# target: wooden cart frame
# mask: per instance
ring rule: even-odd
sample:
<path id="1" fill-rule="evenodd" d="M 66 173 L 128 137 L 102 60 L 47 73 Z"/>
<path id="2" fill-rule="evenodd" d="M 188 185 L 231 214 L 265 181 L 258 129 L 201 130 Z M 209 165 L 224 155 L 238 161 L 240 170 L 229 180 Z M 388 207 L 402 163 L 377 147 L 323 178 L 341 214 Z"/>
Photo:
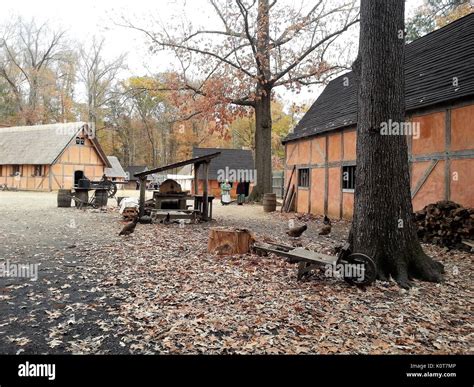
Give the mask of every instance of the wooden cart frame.
<path id="1" fill-rule="evenodd" d="M 363 254 L 358 253 L 354 254 L 351 253 L 349 244 L 346 244 L 341 250 L 337 256 L 328 255 L 315 252 L 302 248 L 296 248 L 289 246 L 274 243 L 258 244 L 258 243 L 253 246 L 255 252 L 260 255 L 271 253 L 286 258 L 293 263 L 298 263 L 298 281 L 308 277 L 316 269 L 330 265 L 335 266 L 341 265 L 344 268 L 343 273 L 343 277 L 345 281 L 353 285 L 362 286 L 370 285 L 375 281 L 377 273 L 376 266 L 373 260 L 369 257 Z M 351 269 L 356 265 L 361 265 L 356 267 L 361 275 L 357 276 L 349 275 L 345 275 L 353 270 L 344 270 L 351 265 Z"/>

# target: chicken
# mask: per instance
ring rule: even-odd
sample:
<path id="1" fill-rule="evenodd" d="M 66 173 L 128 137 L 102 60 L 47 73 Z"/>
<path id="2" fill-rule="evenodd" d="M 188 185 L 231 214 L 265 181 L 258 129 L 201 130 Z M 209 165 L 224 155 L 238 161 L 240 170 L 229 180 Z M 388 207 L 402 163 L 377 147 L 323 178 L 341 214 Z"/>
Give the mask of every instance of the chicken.
<path id="1" fill-rule="evenodd" d="M 119 236 L 126 236 L 131 234 L 134 232 L 139 219 L 139 217 L 135 217 L 133 221 L 124 226 L 124 227 L 120 233 L 119 232 Z"/>
<path id="2" fill-rule="evenodd" d="M 330 234 L 332 229 L 332 225 L 330 219 L 326 216 L 325 215 L 323 222 L 324 225 L 319 233 L 319 235 L 328 235 Z"/>
<path id="3" fill-rule="evenodd" d="M 170 213 L 167 213 L 167 214 L 166 218 L 162 220 L 162 223 L 165 224 L 170 224 L 171 222 L 171 218 Z"/>
<path id="4" fill-rule="evenodd" d="M 139 219 L 139 223 L 142 224 L 152 224 L 153 222 L 153 218 L 152 220 L 151 216 L 143 216 Z"/>
<path id="5" fill-rule="evenodd" d="M 286 232 L 288 236 L 295 238 L 299 238 L 307 229 L 307 225 L 302 225 L 304 226 L 296 227 L 295 227 Z"/>

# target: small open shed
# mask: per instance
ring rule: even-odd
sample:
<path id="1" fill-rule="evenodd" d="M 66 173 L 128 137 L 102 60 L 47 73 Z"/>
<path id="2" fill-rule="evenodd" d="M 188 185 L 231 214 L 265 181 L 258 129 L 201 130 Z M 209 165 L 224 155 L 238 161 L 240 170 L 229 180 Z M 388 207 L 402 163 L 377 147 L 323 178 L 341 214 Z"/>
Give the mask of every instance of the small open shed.
<path id="1" fill-rule="evenodd" d="M 194 197 L 201 196 L 199 193 L 198 179 L 197 178 L 198 174 L 202 169 L 204 178 L 202 188 L 202 206 L 198 209 L 196 205 L 197 201 L 195 199 L 195 210 L 199 209 L 201 218 L 203 220 L 209 220 L 209 166 L 212 160 L 220 155 L 221 151 L 213 153 L 172 164 L 135 174 L 135 177 L 140 180 L 140 189 L 139 214 L 141 218 L 144 214 L 145 210 L 146 192 L 146 181 L 148 176 L 154 174 L 179 168 L 189 165 L 194 165 Z"/>

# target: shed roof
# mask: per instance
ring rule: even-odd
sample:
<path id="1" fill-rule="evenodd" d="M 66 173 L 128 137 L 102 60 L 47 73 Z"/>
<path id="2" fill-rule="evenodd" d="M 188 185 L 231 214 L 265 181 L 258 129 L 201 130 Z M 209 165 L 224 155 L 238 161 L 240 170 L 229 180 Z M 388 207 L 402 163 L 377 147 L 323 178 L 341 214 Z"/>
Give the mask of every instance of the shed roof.
<path id="1" fill-rule="evenodd" d="M 109 163 L 110 163 L 112 167 L 110 168 L 105 168 L 105 174 L 107 177 L 116 178 L 125 178 L 128 176 L 127 175 L 119 161 L 117 157 L 113 156 L 108 156 Z"/>
<path id="2" fill-rule="evenodd" d="M 212 152 L 214 153 L 207 154 L 190 159 L 178 162 L 164 166 L 155 168 L 151 170 L 135 174 L 135 176 L 139 178 L 141 177 L 153 175 L 157 174 L 161 172 L 180 168 L 189 165 L 199 165 L 210 162 L 213 159 L 219 156 L 221 152 Z"/>
<path id="3" fill-rule="evenodd" d="M 70 143 L 87 124 L 83 122 L 76 122 L 74 123 L 66 123 L 46 125 L 27 126 L 0 128 L 0 165 L 50 165 L 55 163 Z M 103 162 L 106 166 L 110 166 L 109 163 L 96 138 L 90 138 Z"/>
<path id="4" fill-rule="evenodd" d="M 148 167 L 146 166 L 129 166 L 125 168 L 126 178 L 130 181 L 136 181 L 139 179 L 134 175 L 145 171 L 148 171 Z"/>
<path id="5" fill-rule="evenodd" d="M 218 180 L 219 171 L 225 171 L 227 167 L 230 170 L 254 170 L 254 158 L 251 150 L 235 149 L 207 148 L 193 148 L 193 157 L 200 157 L 218 152 L 222 153 L 217 157 L 216 157 L 210 165 L 208 175 L 210 180 Z M 200 178 L 202 178 L 201 174 L 202 170 L 200 173 Z"/>
<path id="6" fill-rule="evenodd" d="M 406 84 L 405 88 L 406 108 L 408 112 L 443 103 L 450 102 L 474 96 L 474 14 L 470 14 L 407 45 L 405 55 L 405 70 Z M 357 87 L 353 72 L 348 72 L 331 81 L 310 109 L 295 128 L 293 133 L 289 134 L 283 141 L 286 142 L 349 126 L 354 126 L 357 122 Z M 455 76 L 458 82 L 457 88 L 453 82 Z"/>

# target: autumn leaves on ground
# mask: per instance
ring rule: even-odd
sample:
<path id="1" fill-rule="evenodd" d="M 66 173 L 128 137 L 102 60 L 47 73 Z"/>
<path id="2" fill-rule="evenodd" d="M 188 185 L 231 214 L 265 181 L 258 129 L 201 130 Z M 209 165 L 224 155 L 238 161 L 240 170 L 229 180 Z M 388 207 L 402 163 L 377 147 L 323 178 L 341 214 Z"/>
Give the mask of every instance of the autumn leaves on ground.
<path id="1" fill-rule="evenodd" d="M 208 254 L 206 250 L 209 227 L 217 225 L 245 227 L 254 231 L 259 239 L 268 238 L 287 244 L 288 215 L 265 215 L 259 206 L 217 207 L 215 223 L 193 225 L 138 225 L 133 236 L 122 238 L 117 236 L 122 226 L 119 214 L 113 209 L 103 212 L 55 208 L 55 195 L 34 193 L 1 193 L 0 262 L 40 263 L 38 281 L 0 277 L 0 347 L 2 353 L 66 353 L 89 354 L 162 353 L 186 354 L 207 353 L 215 354 L 372 353 L 472 353 L 471 341 L 472 255 L 425 245 L 426 251 L 446 266 L 446 280 L 443 284 L 418 283 L 408 292 L 391 283 L 378 282 L 365 290 L 350 286 L 338 278 L 326 278 L 322 271 L 305 282 L 296 282 L 296 267 L 275 256 L 261 257 L 254 255 L 219 257 Z M 308 222 L 308 230 L 302 238 L 303 246 L 330 254 L 346 239 L 349 223 L 333 221 L 333 232 L 329 238 L 317 235 L 323 221 L 317 218 Z"/>

